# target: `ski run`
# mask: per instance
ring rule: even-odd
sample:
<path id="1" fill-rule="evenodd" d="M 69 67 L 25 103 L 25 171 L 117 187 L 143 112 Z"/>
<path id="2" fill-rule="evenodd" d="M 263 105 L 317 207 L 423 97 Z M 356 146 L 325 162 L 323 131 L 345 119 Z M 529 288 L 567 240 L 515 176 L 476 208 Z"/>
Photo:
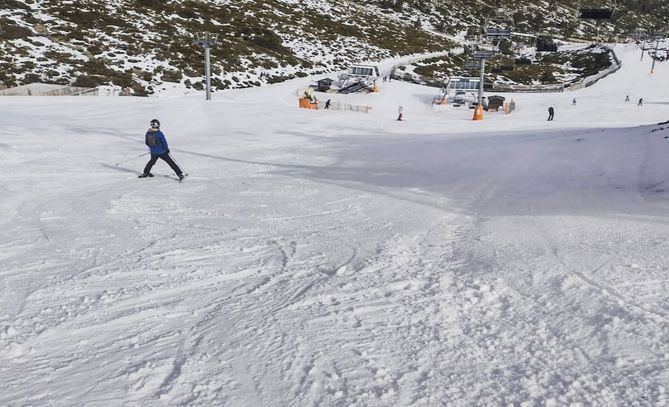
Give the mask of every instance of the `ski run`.
<path id="1" fill-rule="evenodd" d="M 489 113 L 478 123 L 464 107 L 432 111 L 430 102 L 438 90 L 397 81 L 382 84 L 381 93 L 332 96 L 333 102 L 370 105 L 370 113 L 297 109 L 297 95 L 314 77 L 259 88 L 215 93 L 211 103 L 199 96 L 170 94 L 155 98 L 92 98 L 4 97 L 0 106 L 0 406 L 667 406 L 669 395 L 669 138 L 669 101 L 669 65 L 660 63 L 650 76 L 650 57 L 641 62 L 636 45 L 614 46 L 623 68 L 592 86 L 576 92 L 510 95 L 518 106 L 513 114 Z M 113 165 L 145 152 L 144 133 L 152 118 L 159 118 L 174 158 L 190 176 L 181 184 L 167 165 L 159 160 L 150 179 L 138 179 L 148 156 Z M 555 108 L 555 121 L 546 122 L 548 106 Z M 405 120 L 395 120 L 401 104 Z"/>

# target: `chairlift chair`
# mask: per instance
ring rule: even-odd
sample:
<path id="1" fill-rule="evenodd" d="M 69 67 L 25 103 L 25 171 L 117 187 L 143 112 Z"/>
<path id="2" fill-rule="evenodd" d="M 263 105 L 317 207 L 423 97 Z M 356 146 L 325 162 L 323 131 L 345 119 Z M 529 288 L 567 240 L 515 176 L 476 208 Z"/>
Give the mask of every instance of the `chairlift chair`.
<path id="1" fill-rule="evenodd" d="M 470 60 L 464 65 L 464 69 L 468 71 L 472 71 L 480 69 L 481 63 L 474 60 Z"/>
<path id="2" fill-rule="evenodd" d="M 219 34 L 215 33 L 207 32 L 197 32 L 193 41 L 194 44 L 204 46 L 209 46 L 209 47 L 221 45 L 220 41 L 218 39 Z"/>
<path id="3" fill-rule="evenodd" d="M 496 7 L 491 12 L 484 24 L 484 32 L 487 39 L 498 40 L 508 38 L 510 37 L 515 27 L 515 23 L 511 14 L 505 9 L 501 7 Z"/>
<path id="4" fill-rule="evenodd" d="M 645 30 L 641 29 L 636 29 L 631 33 L 631 37 L 635 39 L 638 42 L 644 41 L 648 38 L 648 34 Z"/>
<path id="5" fill-rule="evenodd" d="M 479 38 L 478 42 L 475 46 L 472 54 L 474 59 L 478 60 L 485 59 L 490 59 L 499 53 L 499 42 L 495 43 L 495 41 L 484 36 Z"/>

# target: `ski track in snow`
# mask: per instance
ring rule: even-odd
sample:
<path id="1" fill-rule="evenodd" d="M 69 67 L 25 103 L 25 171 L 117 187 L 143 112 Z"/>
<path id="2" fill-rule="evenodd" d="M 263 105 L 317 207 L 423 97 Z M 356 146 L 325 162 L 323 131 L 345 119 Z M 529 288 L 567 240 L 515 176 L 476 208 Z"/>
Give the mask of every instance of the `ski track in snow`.
<path id="1" fill-rule="evenodd" d="M 432 90 L 393 81 L 370 115 L 345 112 L 306 112 L 295 109 L 295 82 L 222 94 L 210 105 L 188 97 L 152 100 L 64 98 L 57 108 L 41 98 L 0 99 L 0 108 L 9 114 L 0 127 L 2 213 L 0 227 L 0 405 L 397 406 L 477 405 L 666 405 L 669 379 L 669 240 L 666 131 L 650 123 L 668 119 L 661 105 L 649 105 L 643 112 L 619 102 L 615 83 L 630 80 L 648 101 L 663 99 L 668 67 L 661 64 L 652 80 L 638 70 L 636 49 L 617 47 L 624 67 L 615 75 L 575 95 L 582 110 L 569 110 L 572 95 L 517 95 L 519 111 L 509 116 L 492 115 L 478 125 L 462 118 L 464 112 L 433 113 L 426 106 Z M 173 154 L 191 175 L 182 184 L 162 177 L 137 180 L 144 158 L 117 166 L 109 163 L 142 152 L 142 126 L 152 117 L 162 117 Z M 557 105 L 557 121 L 546 126 L 543 116 L 546 104 Z M 390 121 L 401 99 L 408 119 L 400 124 Z M 348 101 L 369 100 L 377 95 L 351 95 Z M 156 174 L 168 175 L 165 163 L 157 163 Z M 265 110 L 264 121 L 248 112 Z"/>

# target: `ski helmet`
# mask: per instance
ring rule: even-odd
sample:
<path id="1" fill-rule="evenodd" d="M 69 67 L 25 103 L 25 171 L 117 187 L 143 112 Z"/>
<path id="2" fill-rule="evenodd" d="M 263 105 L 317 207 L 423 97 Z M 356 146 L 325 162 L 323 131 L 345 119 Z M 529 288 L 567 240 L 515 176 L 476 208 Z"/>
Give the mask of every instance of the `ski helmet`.
<path id="1" fill-rule="evenodd" d="M 150 126 L 153 128 L 160 128 L 160 121 L 158 119 L 154 119 L 150 121 Z"/>

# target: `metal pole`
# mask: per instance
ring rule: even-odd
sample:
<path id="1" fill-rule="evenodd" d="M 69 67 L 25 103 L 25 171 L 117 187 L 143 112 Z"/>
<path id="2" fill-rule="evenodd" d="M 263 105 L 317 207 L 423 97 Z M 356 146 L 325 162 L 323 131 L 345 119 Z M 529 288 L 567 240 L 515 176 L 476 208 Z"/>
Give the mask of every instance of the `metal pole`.
<path id="1" fill-rule="evenodd" d="M 115 163 L 115 166 L 119 166 L 121 164 L 126 163 L 133 160 L 150 154 L 150 152 L 149 152 L 142 154 L 129 159 L 128 159 Z"/>
<path id="2" fill-rule="evenodd" d="M 210 55 L 210 47 L 207 45 L 205 45 L 205 67 L 206 89 L 206 100 L 211 100 L 211 78 Z"/>
<path id="3" fill-rule="evenodd" d="M 205 80 L 206 100 L 211 100 L 211 49 L 216 46 L 221 45 L 217 38 L 219 35 L 207 32 L 203 32 L 198 34 L 193 42 L 195 44 L 203 47 L 205 51 Z"/>
<path id="4" fill-rule="evenodd" d="M 485 69 L 485 58 L 481 58 L 480 78 L 480 82 L 478 94 L 478 105 L 482 106 L 483 88 Z"/>
<path id="5" fill-rule="evenodd" d="M 643 59 L 645 51 L 645 47 L 646 41 L 644 40 L 642 44 L 642 48 L 641 57 L 640 61 L 643 61 Z"/>
<path id="6" fill-rule="evenodd" d="M 654 72 L 655 63 L 657 58 L 657 54 L 659 43 L 659 38 L 656 42 L 655 53 L 653 57 L 652 67 L 651 68 L 651 72 L 649 73 L 653 74 Z"/>

